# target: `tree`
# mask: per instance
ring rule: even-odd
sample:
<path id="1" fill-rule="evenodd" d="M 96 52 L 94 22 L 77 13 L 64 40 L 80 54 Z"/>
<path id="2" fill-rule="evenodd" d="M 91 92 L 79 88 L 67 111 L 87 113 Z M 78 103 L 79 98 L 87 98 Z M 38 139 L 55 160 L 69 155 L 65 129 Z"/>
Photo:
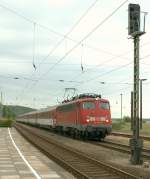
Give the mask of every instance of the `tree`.
<path id="1" fill-rule="evenodd" d="M 6 106 L 3 106 L 2 111 L 2 117 L 4 117 L 4 119 L 7 115 L 7 111 Z"/>
<path id="2" fill-rule="evenodd" d="M 131 118 L 128 116 L 124 116 L 123 119 L 124 122 L 131 122 Z"/>
<path id="3" fill-rule="evenodd" d="M 11 111 L 9 107 L 5 106 L 3 106 L 2 115 L 2 117 L 10 119 L 14 119 L 15 118 L 15 114 Z"/>

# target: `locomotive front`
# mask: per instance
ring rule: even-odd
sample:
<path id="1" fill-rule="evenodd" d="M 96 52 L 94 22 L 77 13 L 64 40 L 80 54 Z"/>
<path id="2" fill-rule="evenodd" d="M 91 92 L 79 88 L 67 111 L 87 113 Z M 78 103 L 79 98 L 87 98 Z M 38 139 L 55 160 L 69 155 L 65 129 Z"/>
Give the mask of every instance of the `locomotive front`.
<path id="1" fill-rule="evenodd" d="M 80 103 L 81 120 L 81 124 L 84 129 L 84 132 L 85 130 L 87 134 L 93 138 L 103 138 L 107 135 L 111 133 L 112 125 L 111 115 L 110 110 L 110 105 L 108 100 L 97 98 L 91 99 L 93 98 L 89 98 L 82 100 Z"/>

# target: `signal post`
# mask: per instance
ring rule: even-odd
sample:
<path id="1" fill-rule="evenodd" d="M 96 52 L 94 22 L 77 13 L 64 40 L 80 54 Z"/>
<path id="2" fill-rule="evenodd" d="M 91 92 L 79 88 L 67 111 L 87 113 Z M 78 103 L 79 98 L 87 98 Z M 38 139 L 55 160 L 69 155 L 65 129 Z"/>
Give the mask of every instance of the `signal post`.
<path id="1" fill-rule="evenodd" d="M 139 42 L 140 38 L 139 37 L 145 33 L 145 23 L 144 26 L 144 31 L 141 31 L 140 28 L 140 6 L 137 4 L 129 4 L 128 9 L 128 34 L 130 35 L 134 42 L 134 80 L 133 84 L 134 84 L 133 88 L 133 92 L 131 94 L 131 128 L 133 132 L 133 135 L 131 139 L 130 138 L 131 154 L 131 159 L 130 159 L 132 164 L 140 164 L 143 162 L 141 156 L 143 145 L 143 140 L 139 138 L 140 123 L 139 116 Z M 145 22 L 145 13 L 144 15 L 144 24 Z"/>

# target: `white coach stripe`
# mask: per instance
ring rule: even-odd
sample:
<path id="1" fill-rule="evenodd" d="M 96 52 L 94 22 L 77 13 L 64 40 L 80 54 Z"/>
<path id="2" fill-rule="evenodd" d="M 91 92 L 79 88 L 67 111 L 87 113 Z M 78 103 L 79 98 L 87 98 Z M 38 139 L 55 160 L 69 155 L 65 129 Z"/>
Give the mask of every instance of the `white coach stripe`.
<path id="1" fill-rule="evenodd" d="M 9 128 L 8 129 L 9 135 L 14 146 L 23 160 L 32 172 L 34 174 L 37 179 L 41 179 L 41 178 L 38 174 L 32 167 L 28 162 L 19 149 L 15 143 L 13 139 Z"/>

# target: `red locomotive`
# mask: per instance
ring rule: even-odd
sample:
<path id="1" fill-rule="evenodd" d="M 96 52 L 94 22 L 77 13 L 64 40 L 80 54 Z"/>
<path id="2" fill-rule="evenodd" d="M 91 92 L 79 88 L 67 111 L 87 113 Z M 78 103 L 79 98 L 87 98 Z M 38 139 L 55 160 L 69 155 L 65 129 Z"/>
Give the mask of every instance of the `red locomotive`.
<path id="1" fill-rule="evenodd" d="M 102 99 L 100 95 L 92 94 L 82 94 L 78 96 L 73 98 L 69 101 L 65 101 L 61 104 L 57 106 L 51 107 L 43 110 L 37 111 L 32 112 L 18 116 L 17 121 L 20 122 L 33 125 L 42 127 L 49 128 L 58 132 L 65 133 L 66 133 L 75 137 L 79 137 L 95 139 L 96 138 L 100 139 L 111 133 L 112 126 L 112 122 L 111 118 L 109 101 L 105 99 Z"/>

